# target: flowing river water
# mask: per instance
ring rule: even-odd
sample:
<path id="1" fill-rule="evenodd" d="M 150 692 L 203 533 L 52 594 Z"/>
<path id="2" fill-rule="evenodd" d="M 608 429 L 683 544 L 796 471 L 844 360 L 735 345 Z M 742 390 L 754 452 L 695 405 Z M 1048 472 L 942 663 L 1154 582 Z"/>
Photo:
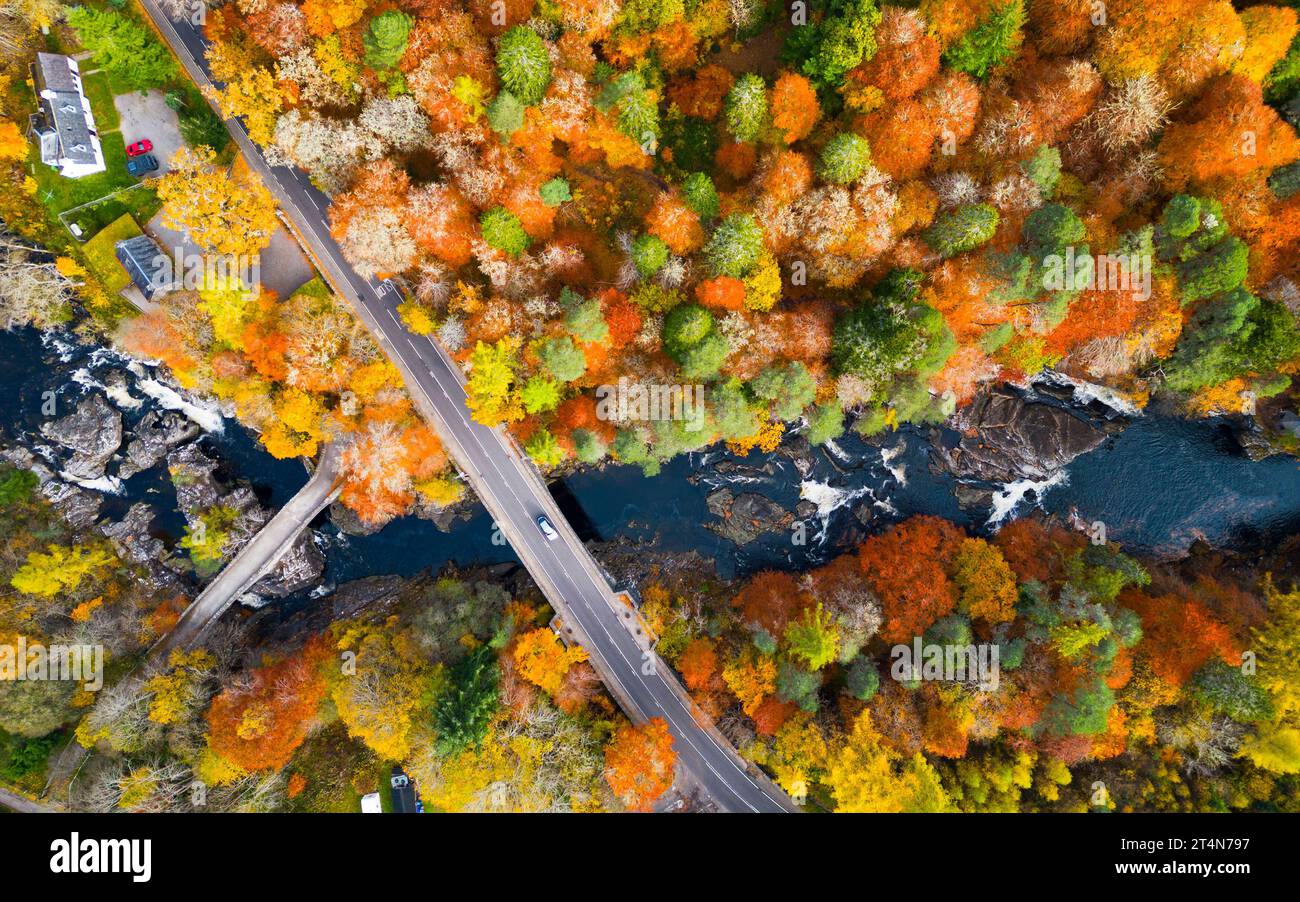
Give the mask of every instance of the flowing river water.
<path id="1" fill-rule="evenodd" d="M 882 526 L 921 512 L 942 516 L 982 532 L 995 529 L 1000 518 L 1021 515 L 1038 506 L 1055 514 L 1105 522 L 1110 540 L 1158 556 L 1176 556 L 1198 537 L 1223 548 L 1270 542 L 1300 529 L 1300 464 L 1284 455 L 1253 463 L 1240 452 L 1227 423 L 1148 414 L 1134 417 L 1129 427 L 1075 461 L 1046 485 L 1017 484 L 1001 488 L 993 510 L 962 511 L 954 497 L 955 479 L 930 470 L 930 431 L 907 427 L 872 443 L 850 434 L 813 453 L 803 473 L 790 456 L 754 454 L 745 459 L 717 450 L 676 458 L 651 479 L 627 465 L 585 470 L 556 483 L 552 489 L 582 537 L 603 540 L 626 538 L 666 552 L 694 551 L 714 560 L 724 579 L 769 567 L 797 569 L 823 562 Z M 251 482 L 264 504 L 280 507 L 308 478 L 300 461 L 277 461 L 262 450 L 255 436 L 215 410 L 180 397 L 142 365 L 111 352 L 24 329 L 0 335 L 0 438 L 39 445 L 43 401 L 54 391 L 62 414 L 88 391 L 104 391 L 123 412 L 128 429 L 148 408 L 177 408 L 204 427 L 203 443 L 228 474 Z M 468 520 L 456 520 L 448 533 L 416 517 L 399 518 L 372 536 L 344 536 L 327 519 L 315 524 L 327 559 L 325 586 L 377 574 L 409 575 L 450 562 L 465 566 L 516 560 L 508 546 L 496 541 L 487 512 L 477 506 Z M 708 510 L 706 497 L 719 489 L 763 495 L 790 512 L 800 505 L 803 527 L 773 531 L 741 547 L 706 527 L 721 521 Z M 160 537 L 178 540 L 184 524 L 164 465 L 120 481 L 109 478 L 93 488 L 104 490 L 103 516 L 119 517 L 136 501 L 150 503 Z M 111 371 L 133 368 L 130 393 L 107 387 Z"/>

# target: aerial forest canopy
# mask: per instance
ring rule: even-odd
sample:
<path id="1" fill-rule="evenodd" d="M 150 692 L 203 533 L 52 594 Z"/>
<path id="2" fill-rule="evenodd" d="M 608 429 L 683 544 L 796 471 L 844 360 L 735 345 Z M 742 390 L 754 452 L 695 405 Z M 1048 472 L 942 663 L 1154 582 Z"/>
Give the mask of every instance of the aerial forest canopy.
<path id="1" fill-rule="evenodd" d="M 330 198 L 329 228 L 360 274 L 393 278 L 404 294 L 401 315 L 410 332 L 435 336 L 467 371 L 470 409 L 483 424 L 506 424 L 542 468 L 611 458 L 655 472 L 666 458 L 722 440 L 735 451 L 774 447 L 787 430 L 806 427 L 813 442 L 943 419 L 989 384 L 1026 381 L 1047 367 L 1111 388 L 1138 408 L 1162 395 L 1191 415 L 1250 412 L 1258 401 L 1290 392 L 1300 341 L 1294 318 L 1300 262 L 1300 49 L 1295 8 L 1208 0 L 1110 3 L 1100 12 L 1081 0 L 933 0 L 895 5 L 849 0 L 787 5 L 749 0 L 499 0 L 495 1 L 238 0 L 207 10 L 205 34 L 221 112 L 239 117 L 273 162 L 300 166 Z M 339 427 L 363 435 L 370 473 L 353 479 L 344 500 L 370 522 L 459 497 L 429 434 L 404 412 L 399 378 L 331 296 L 254 299 L 213 290 L 177 297 L 127 328 L 126 346 L 165 359 L 188 385 L 232 398 L 278 456 L 310 454 Z M 620 382 L 704 387 L 704 424 L 603 417 L 596 390 Z M 269 197 L 233 178 L 221 236 L 249 253 L 264 246 Z M 197 225 L 209 217 L 211 162 L 197 153 L 163 187 L 172 219 Z M 110 65 L 119 12 L 74 10 L 69 19 L 86 46 Z"/>

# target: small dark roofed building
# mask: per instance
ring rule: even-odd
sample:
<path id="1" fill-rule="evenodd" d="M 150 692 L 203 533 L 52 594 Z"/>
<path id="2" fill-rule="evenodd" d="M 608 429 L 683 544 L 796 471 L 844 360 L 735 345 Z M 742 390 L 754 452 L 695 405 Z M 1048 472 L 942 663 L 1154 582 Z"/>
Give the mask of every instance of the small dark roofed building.
<path id="1" fill-rule="evenodd" d="M 116 242 L 115 249 L 117 259 L 126 271 L 135 287 L 143 294 L 146 300 L 152 301 L 157 295 L 166 293 L 174 287 L 171 272 L 171 260 L 151 237 L 144 233 Z"/>
<path id="2" fill-rule="evenodd" d="M 69 57 L 41 52 L 32 65 L 33 80 L 40 108 L 29 117 L 29 131 L 39 147 L 42 161 L 70 179 L 106 171 L 105 160 L 90 105 L 85 95 L 77 62 Z"/>

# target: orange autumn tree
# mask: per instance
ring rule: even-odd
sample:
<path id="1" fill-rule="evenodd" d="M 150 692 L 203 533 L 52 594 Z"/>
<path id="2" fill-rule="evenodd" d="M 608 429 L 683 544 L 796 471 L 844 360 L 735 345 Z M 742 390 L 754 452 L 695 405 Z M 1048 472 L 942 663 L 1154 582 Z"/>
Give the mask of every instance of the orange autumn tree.
<path id="1" fill-rule="evenodd" d="M 1194 188 L 1218 177 L 1243 175 L 1259 170 L 1272 170 L 1300 159 L 1300 140 L 1294 128 L 1281 119 L 1276 111 L 1264 103 L 1261 85 L 1243 76 L 1231 75 L 1215 79 L 1180 120 L 1168 125 L 1157 148 L 1166 186 L 1173 192 Z"/>
<path id="2" fill-rule="evenodd" d="M 609 786 L 627 809 L 635 811 L 649 811 L 654 802 L 670 789 L 674 781 L 676 754 L 673 748 L 673 739 L 663 718 L 653 718 L 640 728 L 626 723 L 617 729 L 605 750 L 605 778 Z"/>
<path id="3" fill-rule="evenodd" d="M 1226 626 L 1199 602 L 1192 598 L 1176 594 L 1153 595 L 1132 588 L 1119 595 L 1119 603 L 1137 613 L 1142 620 L 1143 638 L 1138 650 L 1139 657 L 1148 661 L 1155 674 L 1174 687 L 1183 687 L 1201 666 L 1216 656 L 1231 666 L 1239 666 L 1241 649 Z"/>
<path id="4" fill-rule="evenodd" d="M 448 459 L 439 439 L 423 422 L 410 418 L 404 424 L 375 416 L 352 436 L 343 452 L 340 465 L 344 480 L 340 499 L 368 524 L 380 524 L 403 513 L 412 502 L 417 484 L 443 471 L 448 466 Z"/>
<path id="5" fill-rule="evenodd" d="M 885 621 L 880 634 L 889 643 L 908 643 L 939 619 L 955 610 L 959 594 L 958 588 L 946 573 L 943 565 L 952 558 L 965 537 L 961 529 L 938 517 L 924 515 L 913 517 L 866 541 L 859 550 L 859 562 L 870 586 L 880 598 Z"/>
<path id="6" fill-rule="evenodd" d="M 714 642 L 706 638 L 697 638 L 686 647 L 677 662 L 678 668 L 682 675 L 686 687 L 693 692 L 708 692 L 717 688 L 718 674 L 718 658 Z"/>
<path id="7" fill-rule="evenodd" d="M 780 130 L 786 144 L 792 144 L 806 137 L 816 124 L 820 113 L 816 92 L 811 83 L 804 76 L 785 71 L 777 79 L 772 90 L 770 105 L 773 125 Z"/>
<path id="8" fill-rule="evenodd" d="M 207 714 L 210 748 L 216 755 L 245 772 L 277 770 L 285 765 L 305 739 L 325 693 L 325 681 L 320 667 L 329 656 L 328 642 L 317 636 L 296 654 L 277 663 L 267 664 L 254 670 L 246 687 L 230 687 L 214 698 Z"/>

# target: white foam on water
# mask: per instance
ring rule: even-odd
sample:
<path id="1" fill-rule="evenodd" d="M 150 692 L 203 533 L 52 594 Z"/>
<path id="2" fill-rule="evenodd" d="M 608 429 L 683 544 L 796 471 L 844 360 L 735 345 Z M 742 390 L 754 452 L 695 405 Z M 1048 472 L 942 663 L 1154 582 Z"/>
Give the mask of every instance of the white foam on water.
<path id="1" fill-rule="evenodd" d="M 106 494 L 120 494 L 122 490 L 122 480 L 117 477 L 105 476 L 92 480 L 79 479 L 64 471 L 59 474 L 61 478 L 70 483 L 86 489 Z"/>
<path id="2" fill-rule="evenodd" d="M 1037 481 L 1024 479 L 1005 484 L 1000 491 L 995 492 L 992 499 L 992 510 L 986 525 L 995 527 L 1012 514 L 1030 491 L 1034 491 L 1039 506 L 1050 489 L 1068 483 L 1068 473 L 1063 469 L 1048 479 Z"/>
<path id="3" fill-rule="evenodd" d="M 215 405 L 192 401 L 170 387 L 140 371 L 135 373 L 136 365 L 131 368 L 137 376 L 137 387 L 164 408 L 181 412 L 207 432 L 212 433 L 223 433 L 225 428 L 225 420 L 221 412 Z"/>
<path id="4" fill-rule="evenodd" d="M 871 489 L 865 486 L 854 489 L 836 487 L 824 482 L 813 480 L 805 480 L 800 483 L 800 499 L 812 502 L 817 507 L 816 516 L 821 521 L 821 527 L 815 539 L 819 545 L 827 538 L 830 517 L 837 510 L 847 506 L 857 499 L 866 495 L 872 495 Z"/>
<path id="5" fill-rule="evenodd" d="M 850 456 L 840 448 L 833 438 L 823 443 L 822 447 L 838 462 L 843 464 L 852 462 Z"/>
<path id="6" fill-rule="evenodd" d="M 50 331 L 42 331 L 41 336 L 41 343 L 54 352 L 61 362 L 65 363 L 69 362 L 81 352 L 81 348 L 75 343 L 62 338 L 57 333 Z"/>
<path id="7" fill-rule="evenodd" d="M 109 387 L 95 378 L 90 372 L 88 368 L 80 368 L 71 375 L 73 381 L 88 388 L 99 390 L 120 408 L 127 410 L 135 410 L 144 404 L 143 400 L 133 396 L 125 386 L 120 384 Z"/>
<path id="8" fill-rule="evenodd" d="M 881 449 L 882 464 L 901 486 L 907 486 L 906 469 L 906 463 L 900 463 L 896 464 L 892 463 L 906 451 L 906 443 L 901 443 L 894 446 Z"/>
<path id="9" fill-rule="evenodd" d="M 251 592 L 247 592 L 237 599 L 240 604 L 253 609 L 259 609 L 267 605 L 271 600 Z"/>
<path id="10" fill-rule="evenodd" d="M 1143 411 L 1117 391 L 1107 386 L 1075 378 L 1061 373 L 1054 372 L 1047 376 L 1041 377 L 1041 381 L 1069 385 L 1073 391 L 1073 399 L 1076 404 L 1083 406 L 1095 401 L 1125 416 L 1136 417 L 1143 415 Z"/>

